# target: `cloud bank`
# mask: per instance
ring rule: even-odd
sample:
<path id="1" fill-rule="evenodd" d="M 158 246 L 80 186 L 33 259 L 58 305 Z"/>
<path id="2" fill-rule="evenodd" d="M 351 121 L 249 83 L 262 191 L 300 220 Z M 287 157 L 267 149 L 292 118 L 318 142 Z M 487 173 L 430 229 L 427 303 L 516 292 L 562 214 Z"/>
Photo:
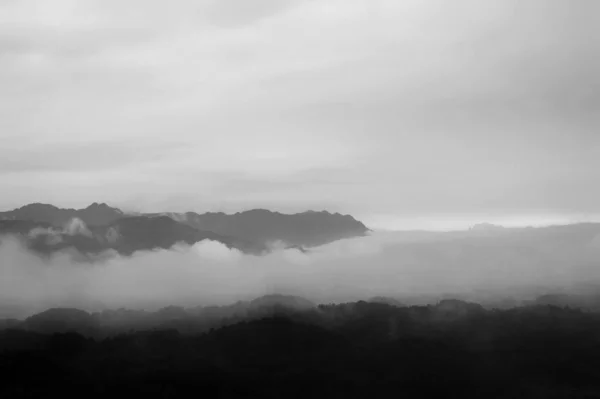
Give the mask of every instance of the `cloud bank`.
<path id="1" fill-rule="evenodd" d="M 298 295 L 317 302 L 334 302 L 364 299 L 375 296 L 399 297 L 450 294 L 465 295 L 474 300 L 505 297 L 524 299 L 556 289 L 575 289 L 581 283 L 593 284 L 600 282 L 600 235 L 587 239 L 580 239 L 558 246 L 547 240 L 519 242 L 501 237 L 473 237 L 464 239 L 442 239 L 435 235 L 425 238 L 415 238 L 377 233 L 371 236 L 338 241 L 306 253 L 293 249 L 279 249 L 266 256 L 250 256 L 227 248 L 218 242 L 204 241 L 192 246 L 178 245 L 169 250 L 144 251 L 125 258 L 114 253 L 101 255 L 94 264 L 77 262 L 72 253 L 62 253 L 43 259 L 29 252 L 15 238 L 3 237 L 0 246 L 0 317 L 21 317 L 52 307 L 76 307 L 92 311 L 108 308 L 155 309 L 166 306 L 223 305 L 272 293 Z"/>
<path id="2" fill-rule="evenodd" d="M 98 200 L 141 211 L 238 211 L 259 206 L 287 212 L 321 209 L 353 214 L 373 227 L 394 228 L 412 217 L 502 218 L 543 216 L 547 218 L 600 215 L 600 136 L 597 132 L 600 125 L 600 2 L 593 0 L 504 0 L 500 1 L 458 0 L 181 0 L 170 4 L 157 0 L 16 0 L 0 2 L 0 186 L 12 195 L 0 198 L 1 209 L 31 202 L 54 203 L 77 208 Z"/>

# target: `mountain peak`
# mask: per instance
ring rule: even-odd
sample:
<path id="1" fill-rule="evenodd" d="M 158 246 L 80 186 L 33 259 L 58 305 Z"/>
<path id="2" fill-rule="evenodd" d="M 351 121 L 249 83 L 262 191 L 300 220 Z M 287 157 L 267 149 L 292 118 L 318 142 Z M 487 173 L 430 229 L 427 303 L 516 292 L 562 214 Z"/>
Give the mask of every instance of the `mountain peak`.
<path id="1" fill-rule="evenodd" d="M 257 208 L 255 209 L 247 210 L 243 212 L 239 212 L 235 214 L 237 215 L 280 215 L 280 213 L 279 212 L 271 211 L 267 209 L 261 208 Z"/>
<path id="2" fill-rule="evenodd" d="M 55 210 L 60 209 L 55 206 L 50 204 L 42 203 L 31 203 L 18 208 L 18 210 L 32 210 L 36 209 L 45 210 Z"/>
<path id="3" fill-rule="evenodd" d="M 123 212 L 117 208 L 112 207 L 105 203 L 99 203 L 95 202 L 84 209 L 88 210 L 92 210 L 103 211 L 116 212 L 120 214 L 123 214 Z"/>
<path id="4" fill-rule="evenodd" d="M 0 218 L 4 219 L 42 222 L 61 227 L 73 219 L 79 219 L 89 225 L 107 225 L 122 217 L 124 213 L 117 209 L 109 207 L 106 203 L 94 203 L 83 209 L 67 209 L 59 208 L 53 205 L 41 203 L 32 203 L 11 211 L 0 213 Z"/>
<path id="5" fill-rule="evenodd" d="M 182 219 L 184 223 L 199 230 L 210 231 L 223 236 L 235 237 L 250 242 L 262 243 L 266 245 L 270 242 L 281 241 L 287 246 L 309 247 L 323 245 L 340 239 L 361 236 L 365 235 L 369 230 L 366 226 L 349 215 L 333 214 L 326 211 L 310 211 L 293 214 L 285 214 L 261 208 L 257 208 L 229 215 L 222 213 L 213 213 L 195 214 Z"/>
<path id="6" fill-rule="evenodd" d="M 351 216 L 323 211 L 309 211 L 293 214 L 286 214 L 262 208 L 252 209 L 228 215 L 222 212 L 199 214 L 193 212 L 183 213 L 154 213 L 131 215 L 123 212 L 104 203 L 94 202 L 83 209 L 62 209 L 46 204 L 31 204 L 12 211 L 0 213 L 0 220 L 15 220 L 45 223 L 55 227 L 62 228 L 73 220 L 78 220 L 92 231 L 106 229 L 111 226 L 126 229 L 119 234 L 130 232 L 129 236 L 144 237 L 153 234 L 161 239 L 159 243 L 162 248 L 173 240 L 172 234 L 189 243 L 196 243 L 199 236 L 203 239 L 223 240 L 232 245 L 261 253 L 273 242 L 281 242 L 285 248 L 296 248 L 302 251 L 306 248 L 323 245 L 341 239 L 363 236 L 369 232 L 365 225 Z M 135 248 L 145 248 L 144 244 L 155 245 L 155 240 L 149 238 Z"/>

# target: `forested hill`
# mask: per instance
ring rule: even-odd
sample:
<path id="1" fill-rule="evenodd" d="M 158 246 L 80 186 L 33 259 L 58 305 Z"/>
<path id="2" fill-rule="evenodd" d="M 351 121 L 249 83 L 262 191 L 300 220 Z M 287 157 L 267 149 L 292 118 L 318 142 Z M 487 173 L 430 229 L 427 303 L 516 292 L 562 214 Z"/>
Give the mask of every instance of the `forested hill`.
<path id="1" fill-rule="evenodd" d="M 363 302 L 313 306 L 299 302 L 297 308 L 258 306 L 264 311 L 244 314 L 233 312 L 219 323 L 206 322 L 204 332 L 188 333 L 185 323 L 178 325 L 174 320 L 184 320 L 177 309 L 164 310 L 172 319 L 161 328 L 133 330 L 102 338 L 92 338 L 89 331 L 46 334 L 34 331 L 52 327 L 38 318 L 25 329 L 11 328 L 0 333 L 0 371 L 4 378 L 0 391 L 2 397 L 44 397 L 55 394 L 65 397 L 142 396 L 148 398 L 182 398 L 194 395 L 228 398 L 256 397 L 277 398 L 342 398 L 387 397 L 391 394 L 406 397 L 506 398 L 594 398 L 600 394 L 600 314 L 547 305 L 535 305 L 503 310 L 487 310 L 476 304 L 448 299 L 435 305 L 403 307 L 376 302 Z M 70 322 L 85 324 L 93 330 L 96 322 L 92 316 L 63 310 L 59 319 L 70 313 Z"/>

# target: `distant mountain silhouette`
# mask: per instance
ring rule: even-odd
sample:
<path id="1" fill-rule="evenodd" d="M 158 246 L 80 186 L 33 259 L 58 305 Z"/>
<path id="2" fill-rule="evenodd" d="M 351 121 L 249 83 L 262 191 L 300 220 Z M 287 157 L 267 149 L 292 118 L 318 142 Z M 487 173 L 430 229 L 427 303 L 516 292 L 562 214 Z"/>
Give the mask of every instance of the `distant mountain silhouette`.
<path id="1" fill-rule="evenodd" d="M 309 247 L 323 245 L 337 240 L 365 235 L 369 230 L 366 226 L 349 215 L 333 214 L 324 211 L 320 212 L 309 211 L 295 214 L 284 214 L 263 209 L 255 209 L 230 215 L 223 213 L 210 213 L 200 214 L 189 212 L 184 214 L 172 213 L 162 214 L 201 230 L 209 231 L 226 236 L 235 237 L 246 240 L 266 244 L 282 241 L 289 246 Z"/>
<path id="2" fill-rule="evenodd" d="M 210 231 L 202 231 L 164 216 L 155 217 L 141 216 L 121 218 L 104 230 L 104 236 L 108 238 L 112 233 L 115 243 L 109 243 L 110 247 L 123 254 L 130 254 L 139 250 L 159 248 L 167 249 L 178 243 L 183 243 L 191 245 L 207 239 L 225 244 L 228 248 L 235 248 L 245 252 L 258 254 L 267 249 L 255 243 L 221 235 Z"/>
<path id="3" fill-rule="evenodd" d="M 70 228 L 61 229 L 53 228 L 50 224 L 27 221 L 8 220 L 0 221 L 0 233 L 18 234 L 24 237 L 28 246 L 39 253 L 48 254 L 61 250 L 67 250 L 73 248 L 84 254 L 97 254 L 104 251 L 113 250 L 123 255 L 130 255 L 136 251 L 158 249 L 169 249 L 176 244 L 181 243 L 192 245 L 204 240 L 210 240 L 219 242 L 230 248 L 234 248 L 247 253 L 260 254 L 267 250 L 264 246 L 235 238 L 226 237 L 207 231 L 201 231 L 165 216 L 159 217 L 136 216 L 120 218 L 108 226 L 89 226 L 81 225 L 77 226 L 79 230 Z"/>
<path id="4" fill-rule="evenodd" d="M 207 239 L 220 242 L 231 248 L 237 248 L 247 253 L 262 254 L 275 247 L 294 248 L 304 252 L 306 247 L 319 246 L 341 239 L 365 235 L 369 231 L 364 224 L 347 215 L 311 211 L 295 214 L 285 214 L 259 209 L 229 215 L 222 213 L 162 213 L 130 215 L 104 204 L 95 203 L 83 209 L 62 209 L 50 204 L 33 203 L 14 210 L 0 213 L 0 234 L 16 234 L 28 237 L 29 245 L 39 252 L 48 253 L 72 247 L 82 252 L 97 253 L 111 248 L 122 254 L 130 254 L 138 250 L 147 250 L 157 248 L 169 248 L 180 242 L 191 244 Z"/>
<path id="5" fill-rule="evenodd" d="M 79 219 L 89 225 L 107 226 L 123 216 L 123 212 L 118 209 L 109 207 L 108 205 L 95 203 L 84 209 L 62 209 L 49 204 L 33 203 L 8 212 L 0 212 L 0 220 L 22 220 L 48 223 L 57 227 L 62 227 L 71 220 L 75 218 Z"/>
<path id="6" fill-rule="evenodd" d="M 50 223 L 40 222 L 29 220 L 0 220 L 0 234 L 20 234 L 27 235 L 33 230 L 37 228 L 42 229 L 49 229 L 53 227 Z"/>

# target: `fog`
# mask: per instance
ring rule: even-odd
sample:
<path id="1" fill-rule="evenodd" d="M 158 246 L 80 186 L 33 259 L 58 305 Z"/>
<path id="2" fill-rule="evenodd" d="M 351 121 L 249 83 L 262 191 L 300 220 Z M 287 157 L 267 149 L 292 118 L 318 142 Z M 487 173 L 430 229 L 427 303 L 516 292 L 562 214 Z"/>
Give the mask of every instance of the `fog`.
<path id="1" fill-rule="evenodd" d="M 80 262 L 74 252 L 62 252 L 45 259 L 29 251 L 14 237 L 0 237 L 0 317 L 24 317 L 51 307 L 74 307 L 90 311 L 108 308 L 155 309 L 166 306 L 224 305 L 273 293 L 298 295 L 317 302 L 337 302 L 364 299 L 375 296 L 402 298 L 421 295 L 462 295 L 471 300 L 482 301 L 505 298 L 528 299 L 548 291 L 580 289 L 583 283 L 590 287 L 599 281 L 600 235 L 574 236 L 572 240 L 543 238 L 520 238 L 511 233 L 491 236 L 428 233 L 414 234 L 375 233 L 369 236 L 338 241 L 303 253 L 295 249 L 276 249 L 267 256 L 253 256 L 229 249 L 218 242 L 204 241 L 192 246 L 178 245 L 169 250 L 142 251 L 128 257 L 109 252 L 96 257 L 95 262 Z"/>

